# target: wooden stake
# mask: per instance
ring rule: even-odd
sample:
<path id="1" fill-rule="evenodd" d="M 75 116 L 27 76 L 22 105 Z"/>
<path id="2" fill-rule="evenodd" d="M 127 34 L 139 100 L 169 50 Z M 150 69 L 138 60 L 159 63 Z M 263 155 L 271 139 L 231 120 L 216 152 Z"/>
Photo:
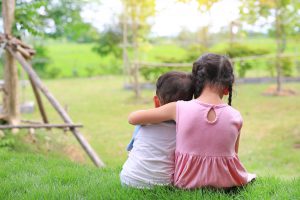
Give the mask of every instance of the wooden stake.
<path id="1" fill-rule="evenodd" d="M 15 52 L 10 46 L 6 47 L 16 60 L 18 60 L 21 65 L 28 74 L 36 86 L 46 97 L 62 118 L 66 124 L 73 124 L 73 122 L 69 116 L 65 111 L 63 108 L 55 98 L 50 92 L 43 84 L 41 80 L 35 72 L 30 65 L 19 52 Z M 104 164 L 93 149 L 88 142 L 80 132 L 74 127 L 75 128 L 71 128 L 71 130 L 73 134 L 86 152 L 92 160 L 97 167 L 101 167 L 105 166 Z"/>
<path id="2" fill-rule="evenodd" d="M 7 129 L 15 129 L 13 128 L 22 129 L 35 129 L 52 128 L 61 128 L 63 129 L 68 128 L 72 129 L 73 128 L 78 128 L 83 127 L 83 125 L 77 124 L 32 124 L 28 125 L 0 125 L 0 130 Z"/>
<path id="3" fill-rule="evenodd" d="M 8 52 L 7 51 L 5 55 L 4 76 L 4 89 L 6 93 L 5 95 L 4 93 L 3 104 L 3 110 L 7 118 L 7 122 L 10 124 L 18 124 L 20 119 L 20 115 L 18 95 L 18 78 L 17 67 L 14 59 L 12 55 Z M 11 35 L 14 18 L 15 2 L 15 0 L 3 0 L 2 3 L 2 10 L 4 30 L 4 34 Z"/>
<path id="4" fill-rule="evenodd" d="M 42 100 L 40 96 L 39 92 L 36 87 L 34 83 L 30 77 L 29 78 L 30 82 L 35 96 L 37 101 L 38 107 L 44 123 L 47 124 L 49 123 L 45 110 L 43 105 Z"/>

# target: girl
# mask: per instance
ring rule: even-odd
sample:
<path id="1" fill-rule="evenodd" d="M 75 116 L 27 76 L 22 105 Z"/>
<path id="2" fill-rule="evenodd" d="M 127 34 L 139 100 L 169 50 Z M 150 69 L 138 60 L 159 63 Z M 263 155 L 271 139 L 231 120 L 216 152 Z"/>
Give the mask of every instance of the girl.
<path id="1" fill-rule="evenodd" d="M 242 165 L 237 155 L 238 152 L 240 131 L 242 126 L 242 118 L 239 112 L 231 107 L 232 95 L 232 86 L 234 82 L 234 77 L 232 65 L 227 57 L 215 54 L 206 54 L 199 58 L 193 65 L 193 76 L 195 89 L 194 94 L 195 99 L 188 101 L 179 101 L 167 104 L 158 108 L 133 112 L 129 116 L 129 123 L 134 125 L 139 124 L 157 123 L 169 120 L 176 120 L 176 140 L 175 163 L 174 185 L 181 188 L 196 188 L 208 186 L 219 188 L 225 188 L 244 185 L 248 183 L 255 178 L 255 174 L 249 174 Z M 229 95 L 228 104 L 223 103 L 222 99 L 224 95 Z"/>

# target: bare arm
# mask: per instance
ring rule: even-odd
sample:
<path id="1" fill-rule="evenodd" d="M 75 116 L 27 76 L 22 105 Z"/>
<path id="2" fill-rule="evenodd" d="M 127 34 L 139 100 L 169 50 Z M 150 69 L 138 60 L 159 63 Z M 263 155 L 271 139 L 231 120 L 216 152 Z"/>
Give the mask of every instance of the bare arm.
<path id="1" fill-rule="evenodd" d="M 159 123 L 165 121 L 172 120 L 176 120 L 176 102 L 172 102 L 157 108 L 145 110 L 141 110 L 137 111 L 131 113 L 128 118 L 128 122 L 133 125 L 142 124 L 147 124 L 151 123 L 152 124 Z"/>

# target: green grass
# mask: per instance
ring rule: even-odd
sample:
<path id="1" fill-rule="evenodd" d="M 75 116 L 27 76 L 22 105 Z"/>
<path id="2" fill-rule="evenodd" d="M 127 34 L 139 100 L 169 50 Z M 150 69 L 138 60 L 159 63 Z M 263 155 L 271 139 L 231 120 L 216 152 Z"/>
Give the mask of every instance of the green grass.
<path id="1" fill-rule="evenodd" d="M 118 60 L 112 56 L 113 55 L 101 57 L 91 49 L 97 44 L 84 44 L 72 43 L 64 41 L 48 41 L 47 44 L 48 54 L 51 60 L 48 67 L 48 71 L 60 71 L 59 77 L 84 77 L 97 75 L 117 73 L 121 72 L 122 64 L 122 56 Z M 161 59 L 167 59 L 174 62 L 185 59 L 187 55 L 187 51 L 178 45 L 176 44 L 157 44 L 143 48 L 139 54 L 142 61 L 151 62 L 162 62 Z M 276 45 L 275 40 L 271 38 L 261 38 L 249 38 L 240 42 L 250 47 L 255 48 L 261 47 L 265 48 L 275 53 Z M 257 77 L 270 76 L 271 74 L 268 68 L 270 59 L 264 59 L 256 63 L 254 68 L 247 71 L 246 76 L 249 77 Z M 298 42 L 293 40 L 289 40 L 287 46 L 286 53 L 294 53 L 299 52 Z M 224 42 L 220 42 L 213 45 L 210 50 L 212 52 L 219 52 L 227 46 L 229 45 Z M 293 75 L 299 75 L 299 69 L 294 68 L 293 71 Z M 275 71 L 273 73 L 275 76 Z"/>
<path id="2" fill-rule="evenodd" d="M 118 71 L 120 71 L 121 61 L 116 61 L 115 57 L 109 56 L 101 57 L 95 52 L 91 49 L 97 44 L 88 44 L 74 43 L 63 41 L 52 41 L 47 43 L 47 53 L 51 61 L 48 66 L 48 71 L 55 69 L 60 70 L 60 77 L 76 77 L 74 76 L 84 77 L 92 75 L 97 75 L 111 73 Z M 88 73 L 92 70 L 91 74 Z M 116 67 L 117 64 L 120 67 Z"/>
<path id="3" fill-rule="evenodd" d="M 293 89 L 299 95 L 286 97 L 275 97 L 262 95 L 263 92 L 269 88 L 272 84 L 262 84 L 236 85 L 232 105 L 240 111 L 244 119 L 240 144 L 239 156 L 248 171 L 258 175 L 258 181 L 244 190 L 233 195 L 209 190 L 204 190 L 189 192 L 172 189 L 157 189 L 153 191 L 144 191 L 124 189 L 119 184 L 118 175 L 127 156 L 125 148 L 131 137 L 133 127 L 127 123 L 127 115 L 133 110 L 153 107 L 151 100 L 155 92 L 150 90 L 142 91 L 143 99 L 138 101 L 134 100 L 132 91 L 122 90 L 124 78 L 116 76 L 103 76 L 105 77 L 50 80 L 44 82 L 64 107 L 66 107 L 74 122 L 84 124 L 82 132 L 107 165 L 106 169 L 95 169 L 70 132 L 66 134 L 59 130 L 46 131 L 42 130 L 36 131 L 37 141 L 32 140 L 31 136 L 24 130 L 16 136 L 9 133 L 0 141 L 0 199 L 7 197 L 14 199 L 25 197 L 29 199 L 46 197 L 53 198 L 78 198 L 101 197 L 105 199 L 116 197 L 118 199 L 124 196 L 124 199 L 133 198 L 157 199 L 172 198 L 184 199 L 201 197 L 213 199 L 217 198 L 226 199 L 234 198 L 247 199 L 256 199 L 260 197 L 264 199 L 295 199 L 299 197 L 300 159 L 300 114 L 300 84 L 296 83 L 285 84 L 285 88 Z M 58 116 L 44 99 L 50 122 L 55 123 L 62 122 Z M 37 111 L 32 114 L 24 114 L 22 118 L 34 120 L 41 119 Z M 25 93 L 27 100 L 33 99 L 30 88 L 26 88 Z M 68 162 L 69 158 L 76 161 L 76 163 Z M 11 150 L 7 152 L 2 146 Z"/>
<path id="4" fill-rule="evenodd" d="M 239 85 L 235 87 L 235 92 L 233 96 L 233 106 L 237 108 L 241 113 L 244 119 L 244 126 L 242 130 L 240 149 L 240 157 L 250 171 L 256 172 L 259 175 L 266 175 L 286 177 L 300 176 L 300 149 L 295 147 L 300 143 L 300 116 L 298 112 L 300 109 L 300 85 L 296 83 L 291 84 L 285 84 L 285 87 L 292 89 L 299 94 L 295 96 L 285 97 L 274 97 L 261 95 L 271 84 L 263 84 Z M 122 89 L 124 81 L 122 77 L 106 76 L 105 77 L 72 79 L 50 80 L 46 81 L 45 83 L 57 98 L 63 106 L 68 107 L 68 112 L 75 122 L 84 124 L 82 131 L 108 166 L 121 166 L 125 160 L 127 155 L 125 148 L 130 139 L 133 127 L 127 123 L 127 116 L 133 110 L 153 107 L 152 98 L 154 91 L 148 90 L 142 91 L 143 99 L 140 101 L 135 101 L 132 92 Z M 51 136 L 54 134 L 58 136 L 63 135 L 62 143 L 69 141 L 72 144 L 76 142 L 71 134 L 62 134 L 62 131 L 53 131 L 45 134 Z M 46 103 L 46 109 L 51 122 L 60 122 L 58 115 Z M 39 112 L 28 115 L 23 115 L 23 118 L 36 119 L 40 119 Z M 29 87 L 26 94 L 28 100 L 33 99 Z M 43 131 L 37 134 L 44 135 Z"/>
<path id="5" fill-rule="evenodd" d="M 297 199 L 300 195 L 300 179 L 287 180 L 283 180 L 272 177 L 259 178 L 253 183 L 244 188 L 235 189 L 231 191 L 204 189 L 190 191 L 177 189 L 170 187 L 158 187 L 152 190 L 141 190 L 122 187 L 119 181 L 119 175 L 120 167 L 113 168 L 97 169 L 93 167 L 79 165 L 63 160 L 55 158 L 23 153 L 17 154 L 2 150 L 0 150 L 0 158 L 1 162 L 0 169 L 0 183 L 1 187 L 0 194 L 0 199 L 279 199 Z"/>

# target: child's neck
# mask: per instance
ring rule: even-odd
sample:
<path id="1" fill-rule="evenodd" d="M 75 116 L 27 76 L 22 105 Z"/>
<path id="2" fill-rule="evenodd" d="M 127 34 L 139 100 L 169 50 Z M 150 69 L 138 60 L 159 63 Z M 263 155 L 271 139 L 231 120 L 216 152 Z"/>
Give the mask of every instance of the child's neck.
<path id="1" fill-rule="evenodd" d="M 223 104 L 224 102 L 222 100 L 223 95 L 218 89 L 218 88 L 210 86 L 205 86 L 202 91 L 201 95 L 197 98 L 198 100 L 204 103 L 215 104 L 213 105 Z"/>

